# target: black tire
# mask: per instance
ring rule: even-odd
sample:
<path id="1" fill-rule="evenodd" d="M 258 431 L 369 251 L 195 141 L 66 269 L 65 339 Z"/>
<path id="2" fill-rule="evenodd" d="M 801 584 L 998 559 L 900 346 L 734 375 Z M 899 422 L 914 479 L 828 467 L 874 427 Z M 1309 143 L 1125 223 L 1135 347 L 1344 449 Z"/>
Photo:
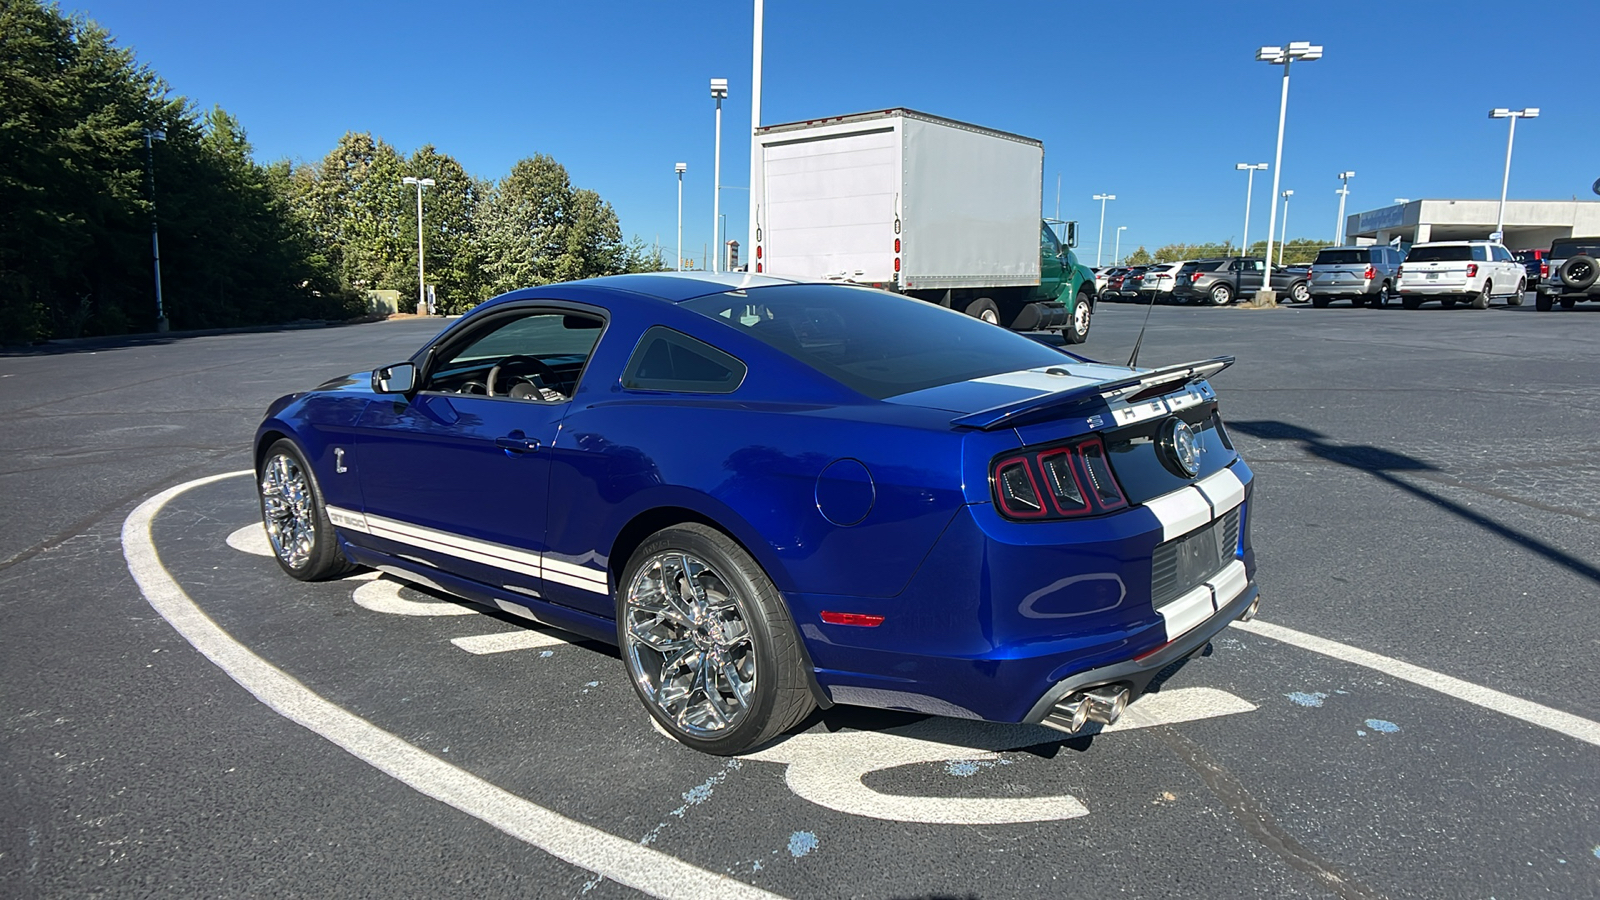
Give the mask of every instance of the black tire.
<path id="1" fill-rule="evenodd" d="M 1560 305 L 1562 309 L 1567 310 L 1574 309 L 1578 298 L 1564 296 L 1560 298 Z"/>
<path id="2" fill-rule="evenodd" d="M 1540 312 L 1551 311 L 1553 308 L 1553 298 L 1550 294 L 1540 293 L 1535 295 L 1535 309 Z"/>
<path id="3" fill-rule="evenodd" d="M 318 581 L 340 576 L 356 569 L 342 554 L 318 483 L 302 452 L 293 441 L 286 438 L 273 442 L 264 455 L 256 479 L 259 508 L 274 558 L 286 573 L 299 581 Z"/>
<path id="4" fill-rule="evenodd" d="M 1522 306 L 1525 301 L 1525 294 L 1527 290 L 1527 282 L 1524 280 L 1519 283 L 1517 290 L 1507 298 L 1507 302 L 1508 306 Z"/>
<path id="5" fill-rule="evenodd" d="M 1476 294 L 1472 296 L 1469 302 L 1471 308 L 1480 310 L 1489 308 L 1491 301 L 1492 283 L 1486 281 L 1482 289 Z"/>
<path id="6" fill-rule="evenodd" d="M 1386 281 L 1381 284 L 1379 292 L 1372 297 L 1369 304 L 1375 308 L 1383 308 L 1388 306 L 1393 297 L 1391 284 Z"/>
<path id="7" fill-rule="evenodd" d="M 1213 306 L 1225 306 L 1233 302 L 1233 287 L 1226 283 L 1218 283 L 1211 288 L 1207 296 L 1207 302 Z"/>
<path id="8" fill-rule="evenodd" d="M 1402 295 L 1401 302 L 1404 309 L 1409 310 L 1419 310 L 1423 302 L 1423 298 L 1419 297 L 1406 296 Z"/>
<path id="9" fill-rule="evenodd" d="M 728 536 L 704 524 L 686 523 L 661 530 L 641 544 L 624 568 L 615 599 L 619 647 L 636 694 L 648 713 L 669 734 L 688 747 L 713 755 L 734 755 L 758 747 L 799 724 L 815 707 L 797 628 L 775 586 L 752 557 Z M 749 697 L 722 728 L 708 731 L 679 723 L 696 704 L 722 710 L 724 696 L 738 702 L 735 692 L 716 686 L 717 700 L 692 680 L 684 696 L 692 698 L 699 690 L 701 705 L 687 701 L 676 719 L 663 708 L 654 685 L 671 665 L 648 642 L 630 635 L 630 624 L 659 628 L 667 622 L 660 617 L 651 622 L 647 608 L 630 605 L 629 598 L 636 581 L 648 582 L 647 567 L 675 557 L 694 557 L 724 588 L 722 607 L 734 607 L 748 639 L 749 666 L 754 682 Z M 709 614 L 697 620 L 695 628 L 676 626 L 702 659 L 709 652 L 695 635 L 720 643 L 730 620 Z M 698 577 L 675 579 L 700 595 L 712 597 Z M 746 658 L 729 651 L 729 663 L 742 671 Z M 649 603 L 653 592 L 646 587 L 639 595 Z M 683 668 L 690 666 L 683 657 L 678 658 Z M 663 658 L 654 664 L 652 654 Z"/>
<path id="10" fill-rule="evenodd" d="M 1591 256 L 1580 254 L 1565 261 L 1558 270 L 1561 282 L 1567 289 L 1582 290 L 1592 286 L 1600 276 L 1600 264 Z"/>
<path id="11" fill-rule="evenodd" d="M 1093 305 L 1090 293 L 1085 289 L 1078 292 L 1068 322 L 1062 331 L 1064 342 L 1068 344 L 1080 344 L 1086 341 L 1092 324 Z"/>
<path id="12" fill-rule="evenodd" d="M 973 317 L 997 325 L 1001 324 L 998 305 L 990 298 L 979 298 L 970 302 L 965 309 L 966 314 Z"/>
<path id="13" fill-rule="evenodd" d="M 1310 299 L 1311 305 L 1315 308 L 1326 308 L 1330 305 L 1331 297 L 1313 295 Z M 1357 306 L 1360 306 L 1359 298 L 1354 301 Z"/>

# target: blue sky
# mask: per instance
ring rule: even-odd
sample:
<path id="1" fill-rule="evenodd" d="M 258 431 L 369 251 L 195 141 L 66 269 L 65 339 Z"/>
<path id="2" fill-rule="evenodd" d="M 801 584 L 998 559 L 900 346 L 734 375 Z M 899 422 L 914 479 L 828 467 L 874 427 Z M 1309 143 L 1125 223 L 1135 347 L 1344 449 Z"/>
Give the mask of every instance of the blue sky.
<path id="1" fill-rule="evenodd" d="M 1542 107 L 1542 118 L 1519 123 L 1510 189 L 1512 199 L 1587 199 L 1600 168 L 1600 111 L 1586 86 L 1594 71 L 1592 20 L 1566 30 L 1539 9 L 1521 17 L 1503 3 L 1120 3 L 767 0 L 762 120 L 766 124 L 901 106 L 1040 138 L 1046 146 L 1044 214 L 1054 214 L 1059 173 L 1062 217 L 1084 223 L 1082 258 L 1093 263 L 1099 212 L 1095 192 L 1117 194 L 1106 213 L 1107 260 L 1116 226 L 1127 225 L 1123 247 L 1241 237 L 1246 177 L 1234 163 L 1272 161 L 1282 70 L 1253 60 L 1256 47 L 1303 39 L 1324 45 L 1326 56 L 1293 68 L 1281 187 L 1295 190 L 1289 216 L 1289 237 L 1333 238 L 1338 171 L 1353 168 L 1349 212 L 1389 205 L 1396 197 L 1499 197 L 1507 123 L 1486 118 L 1490 107 Z M 185 0 L 62 0 L 63 8 L 87 13 L 202 108 L 217 103 L 242 119 L 260 160 L 317 160 L 348 130 L 369 130 L 407 152 L 430 141 L 479 177 L 499 178 L 518 158 L 546 152 L 616 207 L 625 233 L 671 246 L 675 238 L 677 160 L 689 164 L 684 184 L 684 253 L 710 242 L 713 111 L 707 80 L 728 77 L 732 94 L 724 106 L 723 184 L 747 185 L 752 3 L 337 2 L 216 3 Z M 1265 238 L 1271 172 L 1257 175 L 1250 237 Z M 729 236 L 744 239 L 746 192 L 724 189 Z"/>

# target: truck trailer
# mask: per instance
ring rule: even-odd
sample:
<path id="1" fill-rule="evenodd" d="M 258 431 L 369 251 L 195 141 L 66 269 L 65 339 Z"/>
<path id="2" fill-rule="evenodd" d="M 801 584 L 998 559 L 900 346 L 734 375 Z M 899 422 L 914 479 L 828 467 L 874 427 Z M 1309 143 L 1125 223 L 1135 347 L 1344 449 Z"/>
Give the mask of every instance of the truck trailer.
<path id="1" fill-rule="evenodd" d="M 888 110 L 760 127 L 758 165 L 751 181 L 757 207 L 751 270 L 780 276 L 868 284 L 940 304 L 1015 330 L 1064 330 L 1067 342 L 1081 342 L 1088 334 L 1095 298 L 1093 273 L 1075 259 L 1076 223 L 1067 223 L 1061 236 L 1042 217 L 1043 144 L 1035 139 L 905 109 Z"/>

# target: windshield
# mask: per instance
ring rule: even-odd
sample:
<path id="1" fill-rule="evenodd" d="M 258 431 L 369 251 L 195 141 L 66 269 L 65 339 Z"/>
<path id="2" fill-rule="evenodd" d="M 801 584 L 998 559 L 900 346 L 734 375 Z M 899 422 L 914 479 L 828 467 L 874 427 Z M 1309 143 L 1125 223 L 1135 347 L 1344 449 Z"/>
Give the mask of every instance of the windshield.
<path id="1" fill-rule="evenodd" d="M 1326 249 L 1319 252 L 1313 263 L 1317 265 L 1365 265 L 1368 261 L 1368 251 L 1364 249 Z"/>
<path id="2" fill-rule="evenodd" d="M 1472 258 L 1471 253 L 1472 248 L 1468 245 L 1439 245 L 1435 246 L 1416 246 L 1411 249 L 1406 258 L 1406 262 L 1466 261 Z"/>
<path id="3" fill-rule="evenodd" d="M 1562 240 L 1554 242 L 1549 255 L 1556 259 L 1569 259 L 1578 255 L 1586 255 L 1592 257 L 1600 257 L 1600 239 L 1583 239 L 1581 240 Z"/>
<path id="4" fill-rule="evenodd" d="M 986 376 L 1061 363 L 1074 358 L 1008 330 L 927 302 L 869 288 L 811 284 L 762 287 L 707 296 L 682 302 L 681 306 L 720 320 L 802 362 L 859 393 L 878 399 Z"/>

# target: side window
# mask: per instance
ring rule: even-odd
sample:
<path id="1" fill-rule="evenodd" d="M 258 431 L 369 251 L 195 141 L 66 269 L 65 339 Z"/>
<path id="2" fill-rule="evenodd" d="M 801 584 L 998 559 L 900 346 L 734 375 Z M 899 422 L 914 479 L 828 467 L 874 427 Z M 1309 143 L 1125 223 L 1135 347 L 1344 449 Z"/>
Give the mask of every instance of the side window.
<path id="1" fill-rule="evenodd" d="M 621 385 L 630 389 L 698 393 L 730 393 L 738 388 L 747 372 L 745 364 L 728 354 L 696 339 L 664 327 L 655 326 L 645 332 L 623 372 Z"/>
<path id="2" fill-rule="evenodd" d="M 1504 262 L 1514 262 L 1515 260 L 1507 249 L 1500 245 L 1494 245 L 1493 251 L 1497 260 Z"/>
<path id="3" fill-rule="evenodd" d="M 1051 257 L 1060 256 L 1062 252 L 1060 245 L 1049 226 L 1043 226 L 1041 229 L 1041 254 Z"/>
<path id="4" fill-rule="evenodd" d="M 548 402 L 570 398 L 605 324 L 597 317 L 543 309 L 497 317 L 473 333 L 451 341 L 432 363 L 423 390 L 544 400 Z M 491 373 L 497 383 L 490 385 Z"/>
<path id="5" fill-rule="evenodd" d="M 1471 246 L 1471 259 L 1475 261 L 1488 261 L 1485 245 L 1475 244 Z"/>

